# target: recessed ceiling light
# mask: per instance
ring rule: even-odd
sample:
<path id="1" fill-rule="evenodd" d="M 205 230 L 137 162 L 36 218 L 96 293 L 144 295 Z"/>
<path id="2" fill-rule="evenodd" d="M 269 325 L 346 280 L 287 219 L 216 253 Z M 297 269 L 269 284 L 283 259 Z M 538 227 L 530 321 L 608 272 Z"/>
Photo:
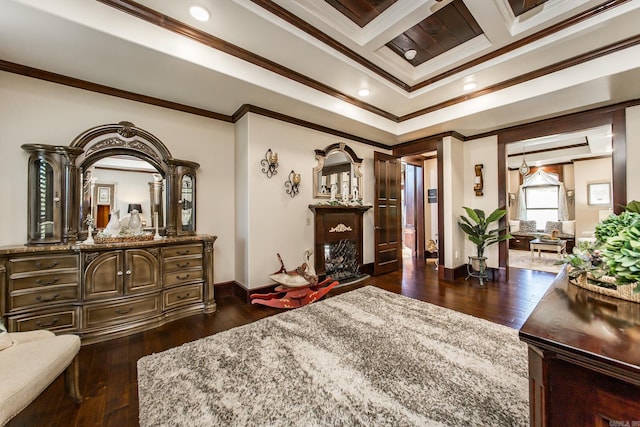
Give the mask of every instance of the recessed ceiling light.
<path id="1" fill-rule="evenodd" d="M 194 5 L 189 8 L 189 11 L 192 17 L 199 21 L 207 21 L 210 19 L 211 15 L 209 11 L 204 7 L 199 5 Z"/>
<path id="2" fill-rule="evenodd" d="M 370 94 L 370 90 L 365 88 L 361 89 L 360 89 L 358 93 L 359 95 L 365 97 L 369 95 Z"/>
<path id="3" fill-rule="evenodd" d="M 469 82 L 463 85 L 463 90 L 468 91 L 475 89 L 477 86 L 478 85 L 474 82 Z"/>
<path id="4" fill-rule="evenodd" d="M 417 51 L 413 49 L 409 49 L 411 50 L 407 50 L 404 54 L 404 57 L 408 60 L 413 60 L 417 54 Z"/>

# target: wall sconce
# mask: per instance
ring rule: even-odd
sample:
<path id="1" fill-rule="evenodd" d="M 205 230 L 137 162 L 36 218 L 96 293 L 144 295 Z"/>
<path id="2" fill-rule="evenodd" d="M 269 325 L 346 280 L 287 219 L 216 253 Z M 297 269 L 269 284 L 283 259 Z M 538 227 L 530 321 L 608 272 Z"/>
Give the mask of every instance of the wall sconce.
<path id="1" fill-rule="evenodd" d="M 567 202 L 571 204 L 573 204 L 573 203 L 575 199 L 575 190 L 567 190 L 566 192 Z"/>
<path id="2" fill-rule="evenodd" d="M 517 197 L 515 193 L 508 193 L 508 203 L 510 207 L 516 203 L 516 199 Z"/>
<path id="3" fill-rule="evenodd" d="M 299 192 L 299 188 L 301 177 L 299 173 L 296 173 L 292 170 L 289 175 L 289 179 L 285 183 L 286 193 L 290 195 L 293 199 Z"/>
<path id="4" fill-rule="evenodd" d="M 481 164 L 476 164 L 475 167 L 475 174 L 474 187 L 475 195 L 478 196 L 483 196 L 483 178 L 482 173 L 483 165 Z"/>
<path id="5" fill-rule="evenodd" d="M 266 174 L 268 178 L 270 178 L 277 173 L 278 161 L 278 154 L 274 152 L 269 148 L 265 154 L 265 158 L 260 161 L 260 163 L 263 167 L 262 172 Z"/>

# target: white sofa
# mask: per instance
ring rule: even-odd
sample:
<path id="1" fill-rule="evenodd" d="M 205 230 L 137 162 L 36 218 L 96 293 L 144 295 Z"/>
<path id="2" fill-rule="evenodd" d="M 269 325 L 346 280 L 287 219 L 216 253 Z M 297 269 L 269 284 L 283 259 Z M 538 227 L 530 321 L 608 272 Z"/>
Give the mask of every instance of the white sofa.
<path id="1" fill-rule="evenodd" d="M 75 335 L 63 335 L 57 336 L 50 331 L 39 330 L 26 332 L 0 334 L 0 427 L 4 425 L 27 406 L 58 377 L 61 373 L 65 372 L 65 385 L 67 391 L 77 404 L 82 400 L 78 386 L 78 368 L 77 357 L 80 347 L 80 338 Z"/>

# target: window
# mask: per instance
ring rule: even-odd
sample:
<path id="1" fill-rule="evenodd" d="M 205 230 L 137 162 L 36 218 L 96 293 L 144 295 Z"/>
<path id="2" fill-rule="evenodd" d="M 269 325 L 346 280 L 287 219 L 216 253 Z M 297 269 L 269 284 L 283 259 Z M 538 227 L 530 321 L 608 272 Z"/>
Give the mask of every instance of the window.
<path id="1" fill-rule="evenodd" d="M 541 185 L 537 186 L 525 187 L 526 213 L 527 220 L 536 220 L 536 229 L 540 230 L 544 228 L 547 221 L 558 221 L 559 216 L 558 212 L 559 204 L 559 186 L 555 185 Z"/>

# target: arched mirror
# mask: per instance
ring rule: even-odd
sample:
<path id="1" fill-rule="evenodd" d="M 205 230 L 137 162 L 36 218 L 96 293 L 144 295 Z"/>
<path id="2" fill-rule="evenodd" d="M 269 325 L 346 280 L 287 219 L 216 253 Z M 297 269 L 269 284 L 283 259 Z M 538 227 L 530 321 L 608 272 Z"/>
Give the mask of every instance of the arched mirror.
<path id="1" fill-rule="evenodd" d="M 91 213 L 97 230 L 103 228 L 109 220 L 109 215 L 119 211 L 121 224 L 126 225 L 128 219 L 136 209 L 143 230 L 151 231 L 158 228 L 161 235 L 169 236 L 195 234 L 196 228 L 195 201 L 195 179 L 198 163 L 173 158 L 162 142 L 150 133 L 127 121 L 89 129 L 75 139 L 70 146 L 84 149 L 84 153 L 78 157 L 78 170 L 80 177 L 79 229 L 83 235 L 87 232 L 86 217 Z"/>
<path id="2" fill-rule="evenodd" d="M 314 193 L 314 197 L 319 198 L 331 198 L 331 186 L 335 186 L 336 197 L 340 199 L 345 192 L 351 198 L 355 197 L 359 199 L 363 193 L 363 184 L 361 168 L 362 161 L 349 146 L 343 143 L 337 143 L 329 146 L 322 150 L 315 150 L 315 156 L 318 162 L 317 166 L 313 169 Z"/>

